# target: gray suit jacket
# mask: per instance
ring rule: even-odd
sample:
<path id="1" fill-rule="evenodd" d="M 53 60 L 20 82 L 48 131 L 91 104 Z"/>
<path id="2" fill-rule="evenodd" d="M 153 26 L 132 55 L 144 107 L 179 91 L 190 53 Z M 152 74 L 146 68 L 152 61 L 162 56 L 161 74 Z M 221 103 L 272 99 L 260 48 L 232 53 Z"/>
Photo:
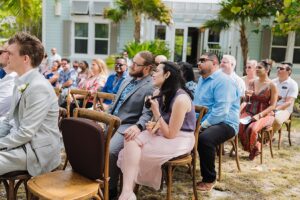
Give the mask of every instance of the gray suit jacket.
<path id="1" fill-rule="evenodd" d="M 33 176 L 50 171 L 57 167 L 60 163 L 60 133 L 58 129 L 58 117 L 59 109 L 56 95 L 50 83 L 39 73 L 37 69 L 33 69 L 28 72 L 16 80 L 16 85 L 14 89 L 12 104 L 9 113 L 4 120 L 0 122 L 0 149 L 7 148 L 6 152 L 14 148 L 25 147 L 27 158 L 27 170 Z M 19 91 L 18 86 L 23 85 L 28 83 L 28 86 L 23 93 Z"/>
<path id="2" fill-rule="evenodd" d="M 130 91 L 125 98 L 124 102 L 119 109 L 117 116 L 121 119 L 121 126 L 119 127 L 118 132 L 123 133 L 125 129 L 134 124 L 140 124 L 145 129 L 145 123 L 149 121 L 152 116 L 152 111 L 144 107 L 144 102 L 146 96 L 152 95 L 153 91 L 152 79 L 150 75 L 141 80 L 136 86 L 134 90 Z M 126 78 L 120 87 L 116 96 L 116 99 L 110 110 L 111 115 L 112 114 L 117 104 L 121 94 L 125 88 L 130 82 L 134 78 L 130 77 Z"/>

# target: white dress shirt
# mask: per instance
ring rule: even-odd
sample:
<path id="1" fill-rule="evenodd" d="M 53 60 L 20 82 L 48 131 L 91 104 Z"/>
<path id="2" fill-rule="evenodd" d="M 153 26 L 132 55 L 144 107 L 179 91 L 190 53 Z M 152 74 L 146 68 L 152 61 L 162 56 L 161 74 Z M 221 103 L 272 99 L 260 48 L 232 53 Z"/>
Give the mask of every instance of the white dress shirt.
<path id="1" fill-rule="evenodd" d="M 0 80 L 0 117 L 4 116 L 9 110 L 11 103 L 12 98 L 13 90 L 15 83 L 15 78 L 17 75 L 17 73 L 16 72 L 12 72 L 8 74 L 4 77 L 4 78 Z"/>

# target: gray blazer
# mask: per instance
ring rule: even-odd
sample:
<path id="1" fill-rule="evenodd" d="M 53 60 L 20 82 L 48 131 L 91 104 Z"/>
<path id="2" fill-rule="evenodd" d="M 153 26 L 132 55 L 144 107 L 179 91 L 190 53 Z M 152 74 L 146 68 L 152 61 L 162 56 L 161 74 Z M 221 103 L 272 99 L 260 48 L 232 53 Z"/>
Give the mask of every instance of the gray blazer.
<path id="1" fill-rule="evenodd" d="M 27 170 L 33 176 L 50 171 L 57 167 L 60 163 L 60 133 L 58 127 L 58 117 L 59 109 L 56 95 L 50 83 L 39 73 L 37 69 L 33 69 L 16 80 L 16 85 L 14 89 L 12 104 L 9 113 L 4 120 L 0 122 L 0 149 L 8 149 L 5 151 L 15 148 L 25 148 L 27 157 Z M 28 86 L 23 93 L 19 91 L 18 86 L 23 85 L 28 83 Z M 16 126 L 12 126 L 14 122 Z"/>
<path id="2" fill-rule="evenodd" d="M 128 93 L 123 103 L 119 109 L 117 116 L 121 119 L 121 125 L 118 130 L 121 134 L 128 127 L 134 124 L 140 124 L 145 129 L 145 123 L 149 121 L 152 116 L 152 111 L 144 107 L 144 102 L 146 96 L 152 95 L 154 88 L 153 89 L 152 79 L 150 75 L 141 80 L 136 86 L 135 89 Z M 110 110 L 111 115 L 112 114 L 116 106 L 121 94 L 125 88 L 130 82 L 134 78 L 129 77 L 123 81 L 120 87 L 116 96 L 116 99 Z"/>

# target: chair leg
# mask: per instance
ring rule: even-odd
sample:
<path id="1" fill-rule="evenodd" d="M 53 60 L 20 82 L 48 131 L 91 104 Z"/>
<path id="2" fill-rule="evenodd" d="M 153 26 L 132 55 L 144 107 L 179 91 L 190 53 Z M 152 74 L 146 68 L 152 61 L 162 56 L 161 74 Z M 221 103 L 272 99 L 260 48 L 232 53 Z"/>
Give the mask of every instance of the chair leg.
<path id="1" fill-rule="evenodd" d="M 280 149 L 281 145 L 281 140 L 282 134 L 281 136 L 282 132 L 282 131 L 281 127 L 278 131 L 279 136 L 278 141 L 278 149 Z"/>
<path id="2" fill-rule="evenodd" d="M 270 131 L 268 131 L 269 140 L 270 150 L 271 156 L 273 159 L 273 155 L 272 144 L 272 138 L 273 132 L 271 129 Z"/>
<path id="3" fill-rule="evenodd" d="M 289 145 L 292 146 L 291 139 L 290 135 L 291 137 L 291 122 L 287 124 L 288 137 L 289 141 Z"/>
<path id="4" fill-rule="evenodd" d="M 218 176 L 218 181 L 221 181 L 222 175 L 222 171 L 221 167 L 222 163 L 222 154 L 223 144 L 222 142 L 219 146 L 219 153 L 218 151 L 219 155 L 219 161 L 218 165 L 219 163 Z"/>
<path id="5" fill-rule="evenodd" d="M 234 143 L 235 148 L 234 146 L 235 150 L 235 156 L 236 162 L 239 172 L 241 171 L 239 160 L 238 151 L 238 136 L 235 136 Z"/>
<path id="6" fill-rule="evenodd" d="M 172 166 L 170 165 L 168 165 L 168 173 L 167 177 L 168 175 L 167 182 L 167 200 L 171 200 L 172 199 L 171 195 L 172 183 L 172 177 L 173 173 Z"/>
<path id="7" fill-rule="evenodd" d="M 197 190 L 196 187 L 196 155 L 193 156 L 192 165 L 192 175 L 193 187 L 194 199 L 197 200 L 198 200 Z"/>
<path id="8" fill-rule="evenodd" d="M 262 129 L 261 134 L 261 151 L 260 160 L 260 164 L 264 163 L 263 162 L 263 146 L 264 136 L 264 132 Z"/>

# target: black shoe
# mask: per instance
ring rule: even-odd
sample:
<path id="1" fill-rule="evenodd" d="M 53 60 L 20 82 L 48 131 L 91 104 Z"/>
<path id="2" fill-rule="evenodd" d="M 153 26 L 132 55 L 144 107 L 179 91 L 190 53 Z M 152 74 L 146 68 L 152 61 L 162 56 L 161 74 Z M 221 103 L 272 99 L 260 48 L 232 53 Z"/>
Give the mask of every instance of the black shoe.
<path id="1" fill-rule="evenodd" d="M 109 190 L 109 199 L 112 200 L 117 200 L 118 195 L 118 191 L 117 188 L 113 188 Z"/>

